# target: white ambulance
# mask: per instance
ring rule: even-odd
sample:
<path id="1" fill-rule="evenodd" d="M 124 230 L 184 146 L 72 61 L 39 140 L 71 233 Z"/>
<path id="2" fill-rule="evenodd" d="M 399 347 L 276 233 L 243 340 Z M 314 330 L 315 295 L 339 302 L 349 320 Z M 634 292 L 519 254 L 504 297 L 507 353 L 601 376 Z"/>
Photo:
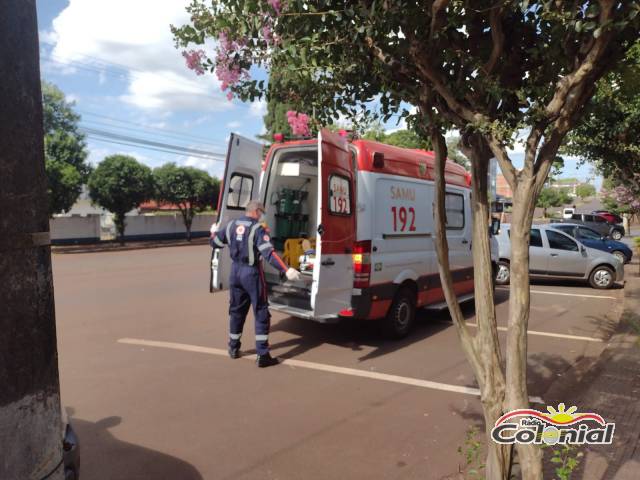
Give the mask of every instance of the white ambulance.
<path id="1" fill-rule="evenodd" d="M 390 336 L 401 337 L 408 333 L 414 321 L 416 308 L 430 306 L 443 307 L 445 301 L 440 282 L 433 236 L 434 155 L 430 152 L 400 148 L 366 140 L 348 140 L 345 135 L 323 130 L 317 139 L 273 143 L 264 159 L 263 145 L 235 134 L 231 135 L 218 208 L 218 221 L 221 226 L 244 214 L 244 207 L 252 198 L 263 202 L 276 249 L 281 252 L 287 240 L 305 238 L 315 242 L 313 269 L 303 272 L 301 281 L 291 282 L 284 279 L 268 264 L 264 265 L 271 309 L 298 317 L 327 322 L 343 317 L 384 320 L 385 329 Z M 474 287 L 471 245 L 472 231 L 470 196 L 470 175 L 463 167 L 449 161 L 446 165 L 446 204 L 447 232 L 455 289 L 460 301 L 472 298 Z M 216 250 L 212 259 L 212 291 L 226 289 L 230 270 L 229 249 Z M 294 210 L 283 215 L 288 203 Z"/>

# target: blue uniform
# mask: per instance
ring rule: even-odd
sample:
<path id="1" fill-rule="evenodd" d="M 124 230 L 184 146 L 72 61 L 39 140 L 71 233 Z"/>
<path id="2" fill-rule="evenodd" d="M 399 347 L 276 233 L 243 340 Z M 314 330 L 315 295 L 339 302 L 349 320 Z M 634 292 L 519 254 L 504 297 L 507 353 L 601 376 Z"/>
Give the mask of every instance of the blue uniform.
<path id="1" fill-rule="evenodd" d="M 268 308 L 267 290 L 261 261 L 262 257 L 282 272 L 286 272 L 287 267 L 274 250 L 269 234 L 257 220 L 245 216 L 238 219 L 230 221 L 226 226 L 219 228 L 211 238 L 210 243 L 213 249 L 229 246 L 232 263 L 231 274 L 229 282 L 230 290 L 230 306 L 229 310 L 230 320 L 229 347 L 233 349 L 239 348 L 243 328 L 249 308 L 253 307 L 255 319 L 256 347 L 258 355 L 263 355 L 269 352 L 268 339 L 270 324 L 270 314 Z"/>

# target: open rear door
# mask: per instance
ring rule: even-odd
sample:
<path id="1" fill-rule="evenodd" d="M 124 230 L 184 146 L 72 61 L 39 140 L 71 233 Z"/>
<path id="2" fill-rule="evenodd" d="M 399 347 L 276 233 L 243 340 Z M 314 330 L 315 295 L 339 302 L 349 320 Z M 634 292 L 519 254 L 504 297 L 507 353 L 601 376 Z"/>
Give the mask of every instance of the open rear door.
<path id="1" fill-rule="evenodd" d="M 316 264 L 313 274 L 312 295 L 311 302 L 314 317 L 318 318 L 335 316 L 343 310 L 350 309 L 353 284 L 353 268 L 352 251 L 356 231 L 355 214 L 355 177 L 354 166 L 346 139 L 339 135 L 323 129 L 318 136 L 318 176 L 320 184 L 318 190 L 318 216 L 319 222 L 316 243 Z"/>
<path id="2" fill-rule="evenodd" d="M 235 134 L 231 134 L 229 142 L 224 175 L 222 181 L 218 205 L 218 213 L 217 222 L 221 229 L 230 221 L 244 215 L 245 207 L 250 200 L 258 198 L 259 194 L 259 185 L 263 152 L 263 145 Z M 215 250 L 212 259 L 211 291 L 228 289 L 231 264 L 228 248 Z"/>

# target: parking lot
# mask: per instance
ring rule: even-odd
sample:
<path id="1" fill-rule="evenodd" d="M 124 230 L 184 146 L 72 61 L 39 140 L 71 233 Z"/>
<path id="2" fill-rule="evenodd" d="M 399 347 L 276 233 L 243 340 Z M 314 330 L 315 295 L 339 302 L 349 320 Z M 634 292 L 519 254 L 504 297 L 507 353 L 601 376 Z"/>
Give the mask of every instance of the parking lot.
<path id="1" fill-rule="evenodd" d="M 250 318 L 245 329 L 243 348 L 246 358 L 233 361 L 226 356 L 228 295 L 208 293 L 208 245 L 115 252 L 53 255 L 62 396 L 81 441 L 83 477 L 94 479 L 213 479 L 440 478 L 455 473 L 462 458 L 457 452 L 470 426 L 481 426 L 482 416 L 475 383 L 446 312 L 420 312 L 418 326 L 408 338 L 396 342 L 385 340 L 373 323 L 348 321 L 328 326 L 273 313 L 270 342 L 274 353 L 287 361 L 278 367 L 260 370 L 250 361 L 253 350 L 253 326 Z M 529 395 L 542 402 L 551 385 L 571 375 L 575 366 L 598 356 L 621 315 L 623 289 L 599 291 L 582 284 L 534 283 L 529 338 Z M 509 288 L 498 288 L 496 295 L 502 339 L 507 320 Z M 474 324 L 473 304 L 464 307 L 469 323 Z"/>

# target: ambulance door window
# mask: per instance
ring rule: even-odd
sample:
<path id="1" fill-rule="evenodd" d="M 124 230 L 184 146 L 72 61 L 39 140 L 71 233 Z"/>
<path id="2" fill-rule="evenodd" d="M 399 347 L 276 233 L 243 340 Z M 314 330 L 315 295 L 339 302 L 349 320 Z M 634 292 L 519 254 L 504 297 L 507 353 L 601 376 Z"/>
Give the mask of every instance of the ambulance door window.
<path id="1" fill-rule="evenodd" d="M 252 197 L 253 182 L 253 178 L 250 176 L 238 173 L 233 173 L 229 183 L 229 192 L 227 206 L 229 209 L 236 210 L 244 209 Z"/>
<path id="2" fill-rule="evenodd" d="M 463 230 L 465 225 L 464 202 L 464 196 L 461 194 L 447 192 L 445 197 L 446 228 L 450 230 Z"/>
<path id="3" fill-rule="evenodd" d="M 329 213 L 335 215 L 351 215 L 351 196 L 350 183 L 349 179 L 340 175 L 331 175 L 329 178 Z"/>

